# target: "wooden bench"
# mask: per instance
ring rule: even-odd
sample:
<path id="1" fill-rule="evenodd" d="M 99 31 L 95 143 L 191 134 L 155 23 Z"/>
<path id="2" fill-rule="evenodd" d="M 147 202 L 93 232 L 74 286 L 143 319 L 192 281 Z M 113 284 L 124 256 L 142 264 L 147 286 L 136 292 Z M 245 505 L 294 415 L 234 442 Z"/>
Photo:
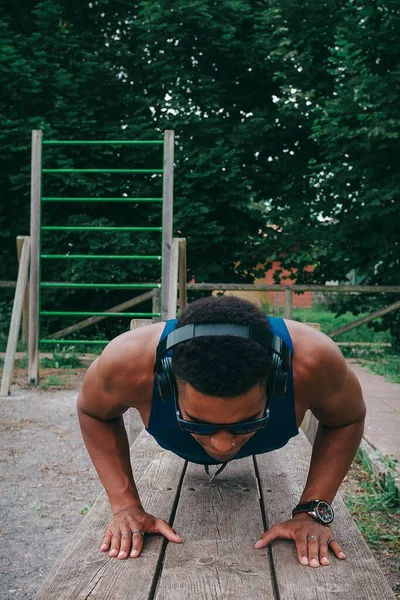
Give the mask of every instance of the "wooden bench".
<path id="1" fill-rule="evenodd" d="M 232 462 L 211 484 L 201 466 L 188 463 L 171 453 L 160 448 L 143 429 L 131 448 L 132 465 L 140 496 L 147 511 L 168 521 L 184 538 L 184 544 L 168 543 L 162 536 L 146 535 L 141 558 L 120 561 L 100 552 L 99 548 L 111 513 L 107 497 L 103 491 L 83 521 L 37 595 L 35 600 L 122 600 L 241 599 L 258 600 L 387 600 L 396 598 L 339 496 L 334 501 L 336 516 L 333 528 L 348 555 L 347 561 L 339 561 L 332 555 L 329 567 L 313 568 L 300 566 L 293 541 L 276 540 L 269 549 L 255 550 L 253 546 L 265 528 L 288 518 L 303 489 L 310 459 L 311 447 L 302 431 L 285 447 L 271 453 Z"/>

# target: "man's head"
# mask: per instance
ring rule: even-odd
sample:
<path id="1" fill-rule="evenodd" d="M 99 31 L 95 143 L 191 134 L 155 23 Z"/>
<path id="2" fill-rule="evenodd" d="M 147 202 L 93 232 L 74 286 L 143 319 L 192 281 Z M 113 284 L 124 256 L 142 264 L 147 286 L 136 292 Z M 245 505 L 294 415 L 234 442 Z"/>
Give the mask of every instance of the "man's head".
<path id="1" fill-rule="evenodd" d="M 272 365 L 271 351 L 253 340 L 234 336 L 206 336 L 193 339 L 177 345 L 173 351 L 173 371 L 178 382 L 188 383 L 199 392 L 213 396 L 228 398 L 241 395 L 257 384 L 265 386 Z M 212 296 L 193 303 L 182 313 L 178 320 L 177 329 L 187 324 L 217 323 L 221 324 L 226 323 L 246 325 L 255 324 L 268 335 L 272 332 L 264 313 L 250 302 L 231 296 L 214 297 Z"/>
<path id="2" fill-rule="evenodd" d="M 187 420 L 230 425 L 229 424 L 261 418 L 264 414 L 267 401 L 266 384 L 272 366 L 271 351 L 252 339 L 230 336 L 205 336 L 183 342 L 174 347 L 172 365 L 179 392 L 179 407 L 182 417 Z M 223 296 L 206 298 L 193 303 L 183 312 L 178 321 L 177 328 L 188 324 L 215 323 L 221 324 L 225 323 L 245 325 L 254 324 L 265 330 L 267 336 L 271 332 L 269 324 L 263 312 L 251 303 L 236 297 Z M 226 428 L 211 436 L 193 434 L 195 438 L 205 449 L 208 453 L 218 460 L 225 461 L 233 457 L 254 433 L 235 435 Z"/>

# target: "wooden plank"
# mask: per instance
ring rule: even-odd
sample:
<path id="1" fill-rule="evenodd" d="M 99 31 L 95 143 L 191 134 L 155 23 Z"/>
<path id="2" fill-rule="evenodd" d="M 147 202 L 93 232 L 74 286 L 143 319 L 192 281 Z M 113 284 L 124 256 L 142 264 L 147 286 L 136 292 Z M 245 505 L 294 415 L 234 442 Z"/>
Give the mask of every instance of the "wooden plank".
<path id="1" fill-rule="evenodd" d="M 132 319 L 130 322 L 130 330 L 133 330 L 138 328 L 141 327 L 153 324 L 153 319 L 151 318 L 143 318 L 138 319 Z"/>
<path id="2" fill-rule="evenodd" d="M 273 589 L 266 550 L 257 551 L 253 547 L 263 530 L 263 525 L 252 458 L 231 462 L 211 484 L 202 465 L 189 464 L 185 476 L 174 522 L 174 527 L 184 539 L 184 545 L 179 547 L 173 544 L 168 545 L 161 574 L 156 591 L 155 600 L 178 600 L 190 598 L 206 600 L 227 598 L 259 600 L 274 600 Z"/>
<path id="3" fill-rule="evenodd" d="M 169 291 L 167 305 L 167 319 L 172 319 L 176 318 L 177 308 L 178 279 L 179 249 L 179 238 L 173 238 L 170 256 L 169 284 L 168 289 Z"/>
<path id="4" fill-rule="evenodd" d="M 160 289 L 157 288 L 152 290 L 153 293 L 152 298 L 152 312 L 155 313 L 160 313 L 161 311 L 161 300 Z M 161 320 L 160 317 L 154 317 L 153 321 L 157 322 Z"/>
<path id="5" fill-rule="evenodd" d="M 25 287 L 22 317 L 22 340 L 24 344 L 27 344 L 29 337 L 29 296 L 28 281 Z M 16 241 L 17 248 L 18 264 L 20 264 L 25 236 L 17 236 Z"/>
<path id="6" fill-rule="evenodd" d="M 313 291 L 331 293 L 372 293 L 376 294 L 381 293 L 400 293 L 400 286 L 350 286 L 345 285 L 341 286 L 309 285 L 302 285 L 298 284 L 290 285 L 268 284 L 255 284 L 247 283 L 239 284 L 217 283 L 192 283 L 187 285 L 189 290 L 237 290 L 266 291 L 278 291 L 282 292 L 288 290 L 295 292 Z"/>
<path id="7" fill-rule="evenodd" d="M 17 282 L 15 293 L 12 313 L 7 346 L 0 391 L 0 396 L 8 396 L 10 389 L 16 351 L 21 323 L 21 319 L 28 278 L 30 251 L 30 238 L 25 236 L 22 251 L 21 260 L 19 266 Z"/>
<path id="8" fill-rule="evenodd" d="M 288 319 L 292 319 L 293 317 L 293 291 L 289 289 L 285 289 L 285 301 L 284 318 Z"/>
<path id="9" fill-rule="evenodd" d="M 174 131 L 168 130 L 164 132 L 164 157 L 163 194 L 163 216 L 162 223 L 163 233 L 162 264 L 162 297 L 161 304 L 162 320 L 167 319 L 169 292 L 170 272 L 170 259 L 173 231 L 173 193 L 174 171 Z"/>
<path id="10" fill-rule="evenodd" d="M 338 560 L 331 553 L 330 566 L 315 569 L 302 566 L 298 561 L 294 543 L 286 540 L 275 541 L 272 545 L 272 554 L 280 600 L 365 600 L 393 600 L 395 597 L 372 554 L 341 499 L 338 495 L 333 504 L 335 512 L 334 532 L 342 544 L 347 556 L 345 561 Z M 297 504 L 304 486 L 311 455 L 311 447 L 301 431 L 298 436 L 290 441 L 288 445 L 267 455 L 256 456 L 266 516 L 269 527 L 290 518 L 293 507 Z"/>
<path id="11" fill-rule="evenodd" d="M 179 238 L 179 302 L 179 308 L 181 313 L 186 308 L 187 302 L 187 287 L 186 289 L 187 281 L 187 255 L 186 238 Z"/>
<path id="12" fill-rule="evenodd" d="M 106 528 L 111 516 L 111 512 L 106 494 L 102 492 L 95 504 L 83 521 L 37 595 L 35 600 L 148 600 L 153 586 L 153 580 L 157 573 L 157 566 L 165 545 L 163 536 L 148 535 L 145 539 L 144 548 L 140 558 L 123 560 L 111 559 L 108 554 L 98 551 Z M 143 431 L 132 448 L 131 455 L 134 476 L 143 505 L 148 512 L 167 521 L 171 520 L 182 474 L 186 463 L 182 459 L 159 447 L 147 432 Z"/>
<path id="13" fill-rule="evenodd" d="M 396 310 L 400 309 L 400 300 L 382 309 L 375 311 L 364 317 L 353 322 L 343 326 L 335 329 L 327 333 L 328 336 L 333 337 L 337 336 L 349 331 L 373 320 Z"/>
<path id="14" fill-rule="evenodd" d="M 104 317 L 91 317 L 82 321 L 71 326 L 58 331 L 50 336 L 48 337 L 51 339 L 56 339 L 61 338 L 69 334 L 87 327 L 99 322 L 107 318 L 103 316 Z M 141 303 L 149 300 L 153 298 L 153 291 L 149 291 L 123 303 L 106 310 L 105 312 L 122 312 L 132 307 Z"/>
<path id="15" fill-rule="evenodd" d="M 30 302 L 29 311 L 29 333 L 28 356 L 28 383 L 36 386 L 39 382 L 39 267 L 40 235 L 41 173 L 42 151 L 42 131 L 35 129 L 32 133 L 31 174 L 31 210 L 30 225 L 31 251 L 29 293 Z"/>
<path id="16" fill-rule="evenodd" d="M 144 425 L 140 416 L 139 412 L 134 408 L 129 408 L 125 415 L 125 425 L 127 432 L 130 447 L 133 444 L 140 433 L 143 429 Z M 140 327 L 148 325 L 153 323 L 152 319 L 132 319 L 130 325 L 130 330 L 136 329 Z"/>
<path id="17" fill-rule="evenodd" d="M 301 428 L 310 444 L 313 445 L 318 427 L 319 422 L 318 421 L 311 411 L 312 410 L 307 410 L 304 417 L 303 421 L 301 424 Z"/>

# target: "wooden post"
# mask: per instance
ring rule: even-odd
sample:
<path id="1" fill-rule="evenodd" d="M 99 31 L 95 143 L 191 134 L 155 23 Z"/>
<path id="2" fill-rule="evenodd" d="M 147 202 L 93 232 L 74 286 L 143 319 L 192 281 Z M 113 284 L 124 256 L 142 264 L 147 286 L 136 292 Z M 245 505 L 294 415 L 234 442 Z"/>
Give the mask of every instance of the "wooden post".
<path id="1" fill-rule="evenodd" d="M 164 161 L 163 192 L 163 221 L 162 225 L 163 229 L 162 268 L 162 293 L 161 306 L 162 320 L 167 319 L 170 275 L 171 259 L 171 253 L 173 229 L 173 192 L 174 160 L 174 131 L 168 129 L 164 134 Z"/>
<path id="2" fill-rule="evenodd" d="M 0 396 L 8 396 L 11 383 L 15 357 L 21 321 L 21 318 L 28 276 L 29 265 L 30 245 L 29 237 L 25 237 L 23 243 L 20 265 L 19 266 L 17 284 L 15 294 L 7 347 L 0 392 Z"/>
<path id="3" fill-rule="evenodd" d="M 156 289 L 153 289 L 152 298 L 152 312 L 155 313 L 160 313 L 160 291 L 158 288 L 154 288 Z M 153 320 L 154 322 L 159 321 L 162 319 L 159 317 L 154 317 Z"/>
<path id="4" fill-rule="evenodd" d="M 169 283 L 168 290 L 169 288 L 169 295 L 167 303 L 167 319 L 172 319 L 176 318 L 177 306 L 178 278 L 178 271 L 179 249 L 179 238 L 173 238 L 172 243 L 171 254 L 170 258 Z"/>
<path id="5" fill-rule="evenodd" d="M 293 317 L 293 294 L 292 290 L 287 289 L 286 291 L 285 289 L 285 303 L 284 318 L 288 319 L 292 319 Z"/>
<path id="6" fill-rule="evenodd" d="M 22 321 L 22 343 L 27 344 L 29 337 L 29 296 L 28 281 L 25 289 L 23 306 Z M 18 263 L 20 266 L 23 245 L 25 240 L 24 236 L 17 236 L 16 241 L 17 249 Z"/>
<path id="7" fill-rule="evenodd" d="M 179 238 L 179 304 L 180 314 L 186 308 L 187 300 L 187 292 L 186 283 L 187 275 L 186 252 L 186 238 Z"/>
<path id="8" fill-rule="evenodd" d="M 29 360 L 28 365 L 28 382 L 33 385 L 37 385 L 39 381 L 39 269 L 40 235 L 41 182 L 42 137 L 42 131 L 35 129 L 32 133 L 31 176 L 31 218 L 30 222 L 31 234 L 31 251 L 29 293 L 30 304 L 29 309 L 29 335 L 28 356 Z"/>

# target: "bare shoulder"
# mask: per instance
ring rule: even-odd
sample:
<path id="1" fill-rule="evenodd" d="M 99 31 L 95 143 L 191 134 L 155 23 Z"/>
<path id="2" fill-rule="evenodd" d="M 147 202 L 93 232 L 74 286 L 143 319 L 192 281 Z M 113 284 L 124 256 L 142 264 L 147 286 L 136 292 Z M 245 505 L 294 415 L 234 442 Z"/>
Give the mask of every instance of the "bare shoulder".
<path id="1" fill-rule="evenodd" d="M 303 409 L 310 408 L 320 421 L 332 426 L 336 426 L 362 418 L 365 413 L 365 406 L 363 401 L 361 387 L 354 373 L 345 360 L 339 348 L 331 338 L 305 324 L 289 320 L 284 320 L 292 339 L 294 350 L 293 366 L 295 393 L 303 405 Z"/>
<path id="2" fill-rule="evenodd" d="M 293 364 L 296 377 L 305 385 L 309 382 L 315 382 L 315 378 L 318 373 L 318 379 L 324 386 L 325 391 L 329 392 L 340 386 L 340 384 L 347 376 L 347 364 L 339 348 L 330 337 L 306 324 L 290 320 L 285 320 L 287 327 L 292 339 L 294 350 L 294 357 Z"/>
<path id="3" fill-rule="evenodd" d="M 100 418 L 115 418 L 131 407 L 139 408 L 148 402 L 151 402 L 153 379 L 153 368 L 156 348 L 165 323 L 158 323 L 127 332 L 113 339 L 88 369 L 80 395 L 78 405 L 84 410 Z"/>

